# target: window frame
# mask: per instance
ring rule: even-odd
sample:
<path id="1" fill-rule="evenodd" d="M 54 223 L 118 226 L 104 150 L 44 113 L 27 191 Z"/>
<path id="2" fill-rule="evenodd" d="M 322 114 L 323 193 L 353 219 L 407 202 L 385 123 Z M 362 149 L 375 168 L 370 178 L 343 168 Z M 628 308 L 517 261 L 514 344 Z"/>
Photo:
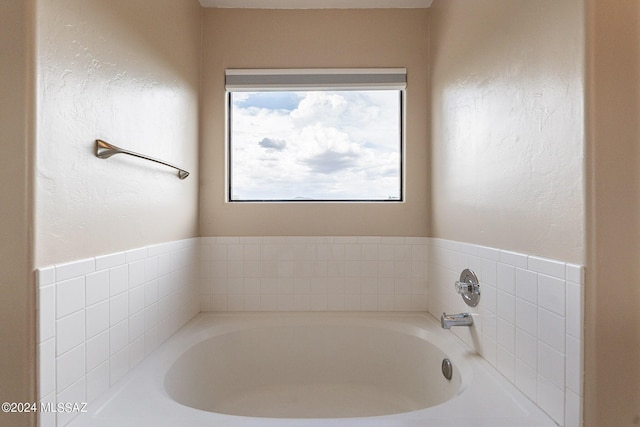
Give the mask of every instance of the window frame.
<path id="1" fill-rule="evenodd" d="M 225 71 L 225 94 L 226 110 L 225 119 L 226 137 L 225 145 L 226 161 L 225 179 L 226 185 L 225 203 L 291 203 L 295 204 L 316 203 L 384 203 L 405 203 L 405 159 L 406 95 L 406 69 L 390 68 L 383 69 L 283 69 L 263 70 L 259 69 L 243 70 L 229 69 Z M 278 91 L 283 92 L 308 91 L 312 90 L 327 91 L 398 90 L 399 101 L 399 197 L 395 199 L 245 199 L 234 199 L 232 192 L 232 169 L 233 165 L 232 142 L 232 125 L 233 117 L 232 92 L 263 92 Z M 328 76 L 328 80 L 332 80 L 331 76 L 336 76 L 341 82 L 334 81 L 323 84 L 303 82 L 302 84 L 298 81 L 290 85 L 282 85 L 282 81 L 277 77 L 286 76 L 300 76 L 303 81 L 308 76 L 319 76 Z M 267 76 L 268 84 L 257 83 L 252 80 L 249 87 L 235 88 L 228 84 L 230 75 L 254 76 Z M 362 82 L 353 81 L 354 76 L 380 75 L 384 76 L 393 74 L 402 75 L 405 80 L 391 83 L 387 81 L 377 82 L 371 80 Z"/>

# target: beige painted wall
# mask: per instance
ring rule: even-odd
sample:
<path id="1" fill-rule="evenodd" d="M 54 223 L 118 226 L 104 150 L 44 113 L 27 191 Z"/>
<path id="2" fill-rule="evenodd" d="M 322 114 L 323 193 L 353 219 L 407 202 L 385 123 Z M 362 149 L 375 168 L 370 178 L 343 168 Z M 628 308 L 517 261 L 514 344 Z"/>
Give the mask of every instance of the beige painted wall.
<path id="1" fill-rule="evenodd" d="M 585 425 L 589 427 L 608 426 L 640 426 L 640 170 L 640 63 L 640 4 L 635 0 L 608 2 L 587 0 L 587 36 L 588 54 L 587 117 L 589 194 L 588 205 L 588 259 L 585 326 Z"/>
<path id="2" fill-rule="evenodd" d="M 109 0 L 37 0 L 37 150 L 35 195 L 36 209 L 36 267 L 59 263 L 165 241 L 197 236 L 198 148 L 198 104 L 202 11 L 197 0 Z M 174 163 L 193 173 L 185 181 L 179 180 L 172 169 L 121 154 L 104 161 L 94 156 L 94 140 L 99 138 L 125 148 Z"/>
<path id="3" fill-rule="evenodd" d="M 382 235 L 427 236 L 429 219 L 428 138 L 427 114 L 428 102 L 428 10 L 268 10 L 206 9 L 204 23 L 204 68 L 202 98 L 200 225 L 202 236 L 243 235 Z M 355 67 L 406 67 L 408 71 L 406 149 L 406 202 L 397 204 L 346 203 L 314 204 L 225 204 L 225 108 L 224 69 L 229 68 L 325 68 Z"/>
<path id="4" fill-rule="evenodd" d="M 585 243 L 584 234 L 585 220 L 583 163 L 583 81 L 584 67 L 583 6 L 581 0 L 554 1 L 502 0 L 436 0 L 431 8 L 432 108 L 432 236 L 502 248 L 571 262 L 584 263 Z"/>
<path id="5" fill-rule="evenodd" d="M 0 146 L 3 150 L 0 159 L 0 402 L 31 402 L 35 400 L 35 311 L 31 257 L 32 248 L 31 235 L 31 213 L 30 180 L 32 147 L 32 117 L 31 86 L 33 69 L 32 56 L 33 9 L 32 1 L 0 0 Z M 31 414 L 14 414 L 0 413 L 0 426 L 24 426 L 35 425 L 35 417 Z"/>

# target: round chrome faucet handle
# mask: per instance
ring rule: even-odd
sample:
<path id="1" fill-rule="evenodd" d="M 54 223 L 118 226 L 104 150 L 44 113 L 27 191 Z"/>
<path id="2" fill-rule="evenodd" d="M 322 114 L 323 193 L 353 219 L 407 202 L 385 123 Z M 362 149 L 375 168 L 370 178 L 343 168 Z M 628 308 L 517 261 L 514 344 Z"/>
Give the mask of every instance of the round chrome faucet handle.
<path id="1" fill-rule="evenodd" d="M 480 298 L 480 285 L 477 277 L 474 272 L 469 269 L 466 269 L 461 273 L 459 281 L 456 281 L 454 285 L 458 294 L 460 294 L 467 305 L 473 307 L 478 305 Z"/>

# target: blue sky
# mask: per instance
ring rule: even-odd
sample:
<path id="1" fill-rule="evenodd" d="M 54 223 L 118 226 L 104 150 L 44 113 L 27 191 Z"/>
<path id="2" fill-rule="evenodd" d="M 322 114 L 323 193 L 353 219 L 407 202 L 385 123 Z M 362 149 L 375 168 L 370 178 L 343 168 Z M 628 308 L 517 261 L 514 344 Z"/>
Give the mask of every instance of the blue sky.
<path id="1" fill-rule="evenodd" d="M 281 109 L 290 111 L 296 109 L 300 101 L 300 97 L 294 92 L 249 92 L 246 97 L 241 97 L 235 104 L 236 107 L 244 109 L 252 108 Z"/>
<path id="2" fill-rule="evenodd" d="M 233 163 L 231 180 L 233 196 L 243 199 L 291 200 L 300 199 L 331 200 L 364 200 L 398 198 L 400 194 L 400 99 L 398 91 L 311 91 L 307 92 L 232 92 L 231 158 Z"/>

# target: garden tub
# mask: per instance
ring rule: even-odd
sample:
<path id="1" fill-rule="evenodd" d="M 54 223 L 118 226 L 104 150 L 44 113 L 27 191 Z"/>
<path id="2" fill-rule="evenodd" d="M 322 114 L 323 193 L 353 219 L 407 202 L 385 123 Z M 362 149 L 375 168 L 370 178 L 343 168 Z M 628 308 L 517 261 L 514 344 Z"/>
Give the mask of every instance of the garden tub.
<path id="1" fill-rule="evenodd" d="M 556 426 L 554 422 L 477 354 L 451 333 L 441 329 L 439 323 L 428 314 L 415 313 L 200 313 L 100 398 L 89 404 L 89 412 L 73 420 L 70 426 L 168 426 L 222 426 L 226 427 L 307 426 L 427 426 Z"/>

